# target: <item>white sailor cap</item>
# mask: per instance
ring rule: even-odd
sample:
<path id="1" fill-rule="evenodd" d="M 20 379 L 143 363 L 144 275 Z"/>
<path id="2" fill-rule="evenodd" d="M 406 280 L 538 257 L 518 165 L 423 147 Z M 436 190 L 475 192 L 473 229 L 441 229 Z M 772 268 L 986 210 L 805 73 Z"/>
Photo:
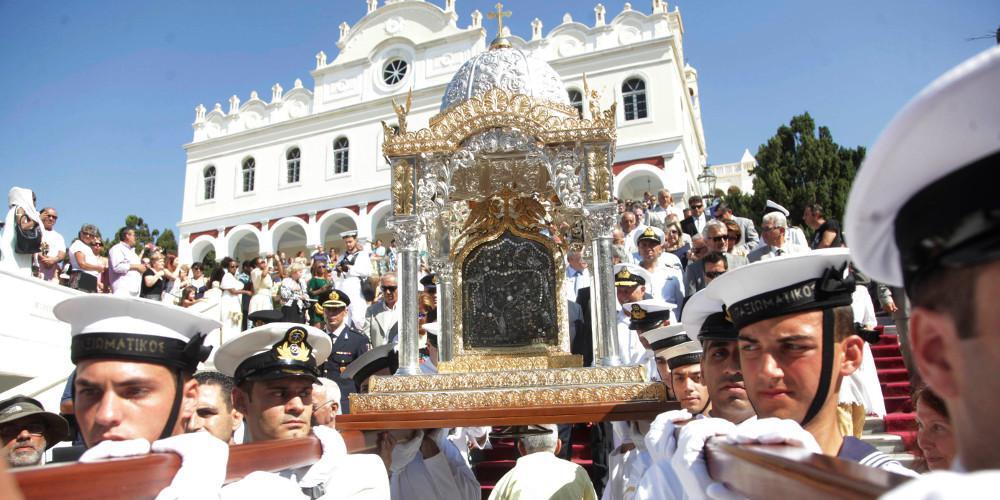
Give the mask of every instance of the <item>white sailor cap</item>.
<path id="1" fill-rule="evenodd" d="M 707 295 L 716 297 L 724 303 L 734 325 L 738 329 L 759 321 L 792 313 L 825 309 L 851 304 L 855 286 L 854 281 L 848 270 L 851 255 L 847 248 L 827 248 L 777 259 L 760 261 L 729 271 L 713 281 L 705 288 L 713 290 Z"/>
<path id="2" fill-rule="evenodd" d="M 669 319 L 672 312 L 677 306 L 661 299 L 646 299 L 639 301 L 625 304 L 622 309 L 629 313 L 630 321 L 629 328 L 633 330 L 647 330 L 660 325 L 664 321 Z"/>
<path id="3" fill-rule="evenodd" d="M 440 323 L 435 321 L 436 322 L 429 322 L 422 325 L 421 329 L 432 336 L 437 337 L 440 333 L 441 328 Z"/>
<path id="4" fill-rule="evenodd" d="M 787 217 L 791 214 L 786 208 L 779 204 L 771 200 L 766 200 L 766 203 L 764 213 L 765 215 L 769 213 L 775 212 L 779 212 Z"/>
<path id="5" fill-rule="evenodd" d="M 653 226 L 643 226 L 634 231 L 634 241 L 636 246 L 638 247 L 639 242 L 645 240 L 652 241 L 658 243 L 662 243 L 664 239 L 664 234 L 662 230 Z"/>
<path id="6" fill-rule="evenodd" d="M 642 334 L 649 344 L 650 348 L 656 356 L 664 358 L 671 370 L 681 366 L 700 363 L 703 351 L 700 344 L 690 338 L 686 332 L 687 328 L 684 324 L 675 324 L 651 330 Z"/>
<path id="7" fill-rule="evenodd" d="M 360 389 L 362 383 L 372 375 L 383 369 L 388 369 L 390 373 L 394 373 L 398 368 L 398 354 L 395 341 L 370 349 L 350 363 L 341 374 L 341 378 L 346 379 L 352 379 Z"/>
<path id="8" fill-rule="evenodd" d="M 348 231 L 344 231 L 340 232 L 340 237 L 343 238 L 350 237 L 354 237 L 356 238 L 358 234 L 358 230 L 346 230 Z"/>
<path id="9" fill-rule="evenodd" d="M 1000 236 L 996 220 L 1000 209 L 1000 198 L 996 192 L 1000 169 L 1000 51 L 1000 46 L 985 51 L 962 63 L 933 82 L 904 107 L 892 120 L 869 151 L 854 181 L 846 209 L 845 233 L 849 235 L 859 269 L 881 283 L 910 288 L 914 280 L 937 268 L 972 264 L 1000 258 Z"/>
<path id="10" fill-rule="evenodd" d="M 233 378 L 237 386 L 246 380 L 267 380 L 290 377 L 305 377 L 316 381 L 320 375 L 320 368 L 332 352 L 332 341 L 325 332 L 314 327 L 297 323 L 275 322 L 247 330 L 243 334 L 228 341 L 219 348 L 214 360 L 215 364 L 219 371 Z"/>
<path id="11" fill-rule="evenodd" d="M 71 360 L 75 364 L 88 359 L 118 359 L 153 363 L 194 372 L 199 362 L 207 360 L 211 347 L 203 345 L 205 337 L 211 332 L 221 327 L 220 322 L 196 314 L 188 310 L 160 302 L 138 298 L 99 294 L 88 294 L 63 300 L 54 306 L 53 313 L 57 319 L 69 323 L 71 338 Z"/>
<path id="12" fill-rule="evenodd" d="M 625 286 L 646 285 L 652 282 L 652 277 L 649 272 L 639 266 L 632 264 L 622 263 L 614 266 L 613 270 L 614 274 L 614 282 L 615 286 Z"/>
<path id="13" fill-rule="evenodd" d="M 729 318 L 722 300 L 718 295 L 720 289 L 709 286 L 697 292 L 688 299 L 684 307 L 683 314 L 684 324 L 688 326 L 688 331 L 701 342 L 712 340 L 735 341 L 738 336 L 738 331 Z"/>

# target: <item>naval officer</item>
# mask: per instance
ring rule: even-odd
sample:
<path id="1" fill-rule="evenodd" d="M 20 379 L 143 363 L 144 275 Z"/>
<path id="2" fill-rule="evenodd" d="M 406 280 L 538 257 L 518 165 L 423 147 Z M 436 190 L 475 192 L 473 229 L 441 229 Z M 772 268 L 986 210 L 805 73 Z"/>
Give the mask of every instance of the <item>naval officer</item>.
<path id="1" fill-rule="evenodd" d="M 345 321 L 352 299 L 342 291 L 334 288 L 321 298 L 325 324 L 325 331 L 332 342 L 332 351 L 326 362 L 322 364 L 321 375 L 336 382 L 340 390 L 341 397 L 339 401 L 342 413 L 349 413 L 349 394 L 357 392 L 357 388 L 351 378 L 341 376 L 349 365 L 372 347 L 370 341 L 366 335 Z"/>

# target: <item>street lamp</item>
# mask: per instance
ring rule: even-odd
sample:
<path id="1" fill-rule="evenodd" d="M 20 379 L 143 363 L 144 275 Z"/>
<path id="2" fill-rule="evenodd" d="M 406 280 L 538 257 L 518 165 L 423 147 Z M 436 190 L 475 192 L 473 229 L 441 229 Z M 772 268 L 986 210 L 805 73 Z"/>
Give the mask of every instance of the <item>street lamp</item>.
<path id="1" fill-rule="evenodd" d="M 705 165 L 701 174 L 697 177 L 697 181 L 707 189 L 706 197 L 710 198 L 714 198 L 716 189 L 716 185 L 718 178 L 707 164 Z"/>

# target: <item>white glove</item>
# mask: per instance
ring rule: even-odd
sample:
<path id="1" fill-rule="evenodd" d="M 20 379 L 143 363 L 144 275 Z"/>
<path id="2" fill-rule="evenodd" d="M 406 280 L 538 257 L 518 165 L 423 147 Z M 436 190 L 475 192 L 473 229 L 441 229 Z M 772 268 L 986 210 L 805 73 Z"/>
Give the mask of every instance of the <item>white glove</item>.
<path id="1" fill-rule="evenodd" d="M 157 500 L 177 499 L 218 498 L 221 489 L 226 477 L 229 449 L 228 444 L 206 432 L 197 432 L 169 437 L 153 442 L 151 448 L 153 452 L 164 453 L 174 453 L 181 456 L 182 463 L 171 484 L 157 495 Z"/>
<path id="2" fill-rule="evenodd" d="M 667 461 L 672 457 L 676 450 L 676 440 L 674 436 L 675 428 L 675 423 L 692 419 L 692 414 L 685 409 L 681 409 L 661 413 L 653 420 L 644 438 L 645 446 L 654 462 Z"/>
<path id="3" fill-rule="evenodd" d="M 677 449 L 671 460 L 671 468 L 683 486 L 687 498 L 694 499 L 710 498 L 709 493 L 709 487 L 713 495 L 721 495 L 717 488 L 725 488 L 720 482 L 716 487 L 710 476 L 706 465 L 704 448 L 707 441 L 711 438 L 718 436 L 730 436 L 736 432 L 736 426 L 729 421 L 719 418 L 705 418 L 688 422 L 682 429 L 678 439 Z"/>
<path id="4" fill-rule="evenodd" d="M 395 475 L 401 471 L 420 453 L 420 449 L 424 436 L 423 430 L 417 430 L 412 438 L 405 442 L 396 444 L 392 451 L 392 459 L 390 469 L 390 474 Z"/>
<path id="5" fill-rule="evenodd" d="M 145 455 L 150 452 L 150 442 L 144 439 L 139 438 L 130 440 L 114 441 L 109 440 L 100 442 L 95 446 L 85 451 L 80 457 L 79 462 L 84 463 L 94 462 L 107 459 Z"/>
<path id="6" fill-rule="evenodd" d="M 767 444 L 783 444 L 796 447 L 803 448 L 812 453 L 822 453 L 821 449 L 813 435 L 807 431 L 796 422 L 788 419 L 770 418 L 764 418 L 745 422 L 737 426 L 734 437 L 737 443 L 744 444 L 754 443 Z"/>
<path id="7" fill-rule="evenodd" d="M 299 485 L 303 487 L 312 487 L 327 483 L 339 461 L 347 455 L 346 446 L 342 437 L 336 430 L 326 426 L 313 426 L 312 433 L 320 441 L 322 448 L 322 457 L 312 465 L 299 481 Z"/>

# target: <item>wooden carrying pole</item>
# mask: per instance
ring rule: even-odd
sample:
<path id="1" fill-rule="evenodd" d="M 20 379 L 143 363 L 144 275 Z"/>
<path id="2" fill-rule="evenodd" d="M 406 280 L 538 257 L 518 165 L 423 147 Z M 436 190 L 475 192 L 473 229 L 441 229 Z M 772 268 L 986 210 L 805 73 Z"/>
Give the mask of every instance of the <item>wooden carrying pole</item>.
<path id="1" fill-rule="evenodd" d="M 73 498 L 77 500 L 120 499 L 153 499 L 159 491 L 169 485 L 181 464 L 179 456 L 171 453 L 155 453 L 140 457 L 119 459 L 90 463 L 56 464 L 17 471 L 12 474 L 26 500 L 40 500 Z M 316 437 L 308 437 L 231 446 L 227 471 L 226 483 L 236 481 L 255 471 L 277 471 L 309 465 L 321 458 L 322 446 Z M 366 435 L 356 431 L 343 431 L 342 435 L 349 453 L 373 452 L 375 434 Z"/>
<path id="2" fill-rule="evenodd" d="M 811 500 L 832 499 L 875 499 L 909 479 L 905 476 L 834 457 L 810 453 L 800 448 L 778 445 L 739 445 L 713 440 L 706 447 L 706 457 L 710 475 L 714 480 L 724 483 L 731 489 L 751 499 L 792 498 L 807 498 Z"/>

